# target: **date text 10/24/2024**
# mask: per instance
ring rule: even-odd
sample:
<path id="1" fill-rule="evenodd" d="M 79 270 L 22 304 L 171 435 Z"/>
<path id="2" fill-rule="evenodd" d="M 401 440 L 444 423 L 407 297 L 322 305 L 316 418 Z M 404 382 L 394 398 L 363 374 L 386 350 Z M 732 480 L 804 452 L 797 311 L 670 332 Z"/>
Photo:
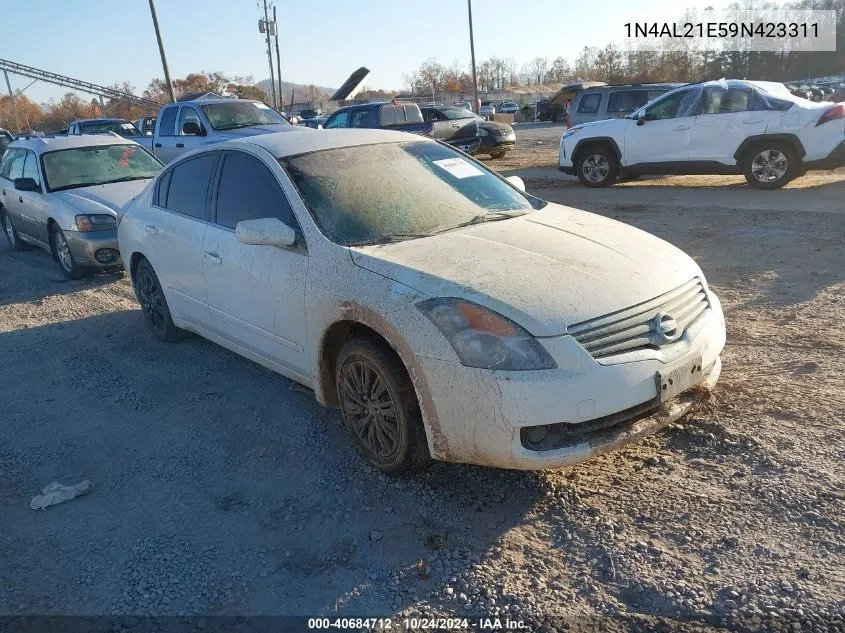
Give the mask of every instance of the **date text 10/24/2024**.
<path id="1" fill-rule="evenodd" d="M 380 631 L 418 631 L 429 630 L 452 631 L 512 631 L 528 630 L 528 625 L 521 620 L 505 617 L 457 618 L 403 618 L 399 619 L 375 618 L 308 618 L 308 630 L 330 630 L 334 629 Z"/>

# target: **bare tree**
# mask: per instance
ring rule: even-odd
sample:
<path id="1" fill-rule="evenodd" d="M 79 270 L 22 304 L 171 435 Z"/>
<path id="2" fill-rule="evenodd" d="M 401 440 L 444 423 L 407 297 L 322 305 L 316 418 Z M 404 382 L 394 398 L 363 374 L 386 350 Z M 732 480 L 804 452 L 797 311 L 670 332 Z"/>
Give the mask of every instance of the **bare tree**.
<path id="1" fill-rule="evenodd" d="M 548 57 L 536 57 L 531 62 L 533 78 L 536 78 L 536 84 L 541 84 L 543 81 L 549 69 L 549 61 Z"/>
<path id="2" fill-rule="evenodd" d="M 545 79 L 545 83 L 564 83 L 570 80 L 572 75 L 572 71 L 567 60 L 562 57 L 557 57 L 552 63 L 551 67 L 547 73 Z"/>

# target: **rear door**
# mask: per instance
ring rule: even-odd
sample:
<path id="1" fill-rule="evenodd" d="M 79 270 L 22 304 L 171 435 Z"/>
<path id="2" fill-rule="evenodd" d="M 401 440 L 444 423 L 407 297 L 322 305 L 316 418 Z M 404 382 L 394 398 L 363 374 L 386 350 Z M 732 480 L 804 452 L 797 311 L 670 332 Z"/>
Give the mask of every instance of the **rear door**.
<path id="1" fill-rule="evenodd" d="M 179 107 L 176 103 L 164 108 L 157 120 L 157 127 L 155 136 L 153 149 L 156 156 L 166 164 L 175 158 L 185 150 L 182 148 L 177 148 L 177 143 L 184 144 L 180 136 L 177 136 L 176 127 Z"/>
<path id="2" fill-rule="evenodd" d="M 765 134 L 772 113 L 762 110 L 753 110 L 753 92 L 751 86 L 721 86 L 717 85 L 704 87 L 693 126 L 690 143 L 690 161 L 715 162 L 726 165 L 736 165 L 736 159 L 734 155 L 742 142 L 746 138 Z"/>
<path id="3" fill-rule="evenodd" d="M 210 185 L 221 152 L 209 151 L 180 162 L 162 174 L 153 193 L 152 204 L 142 226 L 144 250 L 163 287 L 172 316 L 207 328 L 208 312 L 203 270 L 202 246 L 210 215 Z"/>
<path id="4" fill-rule="evenodd" d="M 0 201 L 13 227 L 20 233 L 25 233 L 25 223 L 21 216 L 22 198 L 14 187 L 14 179 L 23 177 L 23 169 L 27 152 L 19 148 L 11 148 L 5 152 L 0 163 Z"/>

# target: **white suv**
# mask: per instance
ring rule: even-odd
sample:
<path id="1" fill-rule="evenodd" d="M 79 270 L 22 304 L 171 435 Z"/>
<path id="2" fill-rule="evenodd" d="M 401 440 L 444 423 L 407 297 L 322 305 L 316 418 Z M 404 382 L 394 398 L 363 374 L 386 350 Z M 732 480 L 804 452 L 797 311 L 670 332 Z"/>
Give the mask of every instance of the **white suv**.
<path id="1" fill-rule="evenodd" d="M 779 188 L 810 169 L 831 169 L 845 165 L 845 104 L 816 103 L 791 95 L 782 84 L 756 81 L 720 80 L 686 85 L 657 98 L 624 118 L 591 122 L 569 128 L 560 141 L 559 170 L 574 175 L 587 187 L 605 187 L 620 178 L 649 174 L 744 174 L 750 185 L 763 189 Z"/>

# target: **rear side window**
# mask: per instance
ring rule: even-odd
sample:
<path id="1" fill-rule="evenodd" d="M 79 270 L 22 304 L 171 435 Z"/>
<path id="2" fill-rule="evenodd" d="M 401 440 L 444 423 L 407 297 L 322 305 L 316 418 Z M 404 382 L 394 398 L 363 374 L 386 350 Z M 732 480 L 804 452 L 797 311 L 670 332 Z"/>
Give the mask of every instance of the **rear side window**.
<path id="1" fill-rule="evenodd" d="M 595 92 L 597 93 L 591 93 L 583 94 L 579 102 L 577 112 L 579 113 L 592 114 L 598 112 L 602 97 L 601 93 Z"/>
<path id="2" fill-rule="evenodd" d="M 405 116 L 405 121 L 409 122 L 422 123 L 423 119 L 420 111 L 418 107 L 412 106 L 406 106 L 403 108 Z"/>
<path id="3" fill-rule="evenodd" d="M 26 155 L 25 150 L 17 149 L 11 149 L 4 155 L 0 170 L 0 176 L 12 180 L 23 177 L 23 168 Z"/>
<path id="4" fill-rule="evenodd" d="M 327 129 L 339 128 L 343 128 L 347 127 L 347 123 L 349 118 L 349 111 L 341 111 L 336 113 L 329 119 L 324 127 Z"/>
<path id="5" fill-rule="evenodd" d="M 720 86 L 704 87 L 700 110 L 702 114 L 727 114 L 747 111 L 749 104 L 751 94 L 751 90 L 746 88 L 727 88 Z"/>
<path id="6" fill-rule="evenodd" d="M 241 152 L 231 152 L 225 154 L 218 187 L 216 206 L 216 223 L 222 226 L 234 229 L 239 221 L 276 217 L 299 233 L 298 224 L 288 201 L 276 179 L 268 168 L 257 158 Z"/>
<path id="7" fill-rule="evenodd" d="M 195 157 L 179 164 L 171 169 L 165 202 L 162 206 L 170 210 L 202 220 L 208 220 L 206 198 L 211 177 L 218 158 L 218 153 L 214 152 Z M 160 200 L 162 199 L 160 190 Z"/>
<path id="8" fill-rule="evenodd" d="M 161 119 L 159 127 L 159 136 L 175 136 L 175 127 L 177 112 L 177 106 L 173 106 L 165 109 L 161 116 Z"/>
<path id="9" fill-rule="evenodd" d="M 751 96 L 748 109 L 752 111 L 787 111 L 795 104 L 791 101 L 779 98 L 753 90 Z"/>
<path id="10" fill-rule="evenodd" d="M 631 90 L 627 91 L 619 91 L 610 93 L 608 100 L 607 109 L 607 113 L 630 113 L 647 103 L 647 92 L 644 90 Z"/>
<path id="11" fill-rule="evenodd" d="M 381 126 L 386 126 L 395 124 L 400 121 L 397 116 L 397 108 L 391 105 L 381 107 L 380 118 L 380 122 Z"/>

